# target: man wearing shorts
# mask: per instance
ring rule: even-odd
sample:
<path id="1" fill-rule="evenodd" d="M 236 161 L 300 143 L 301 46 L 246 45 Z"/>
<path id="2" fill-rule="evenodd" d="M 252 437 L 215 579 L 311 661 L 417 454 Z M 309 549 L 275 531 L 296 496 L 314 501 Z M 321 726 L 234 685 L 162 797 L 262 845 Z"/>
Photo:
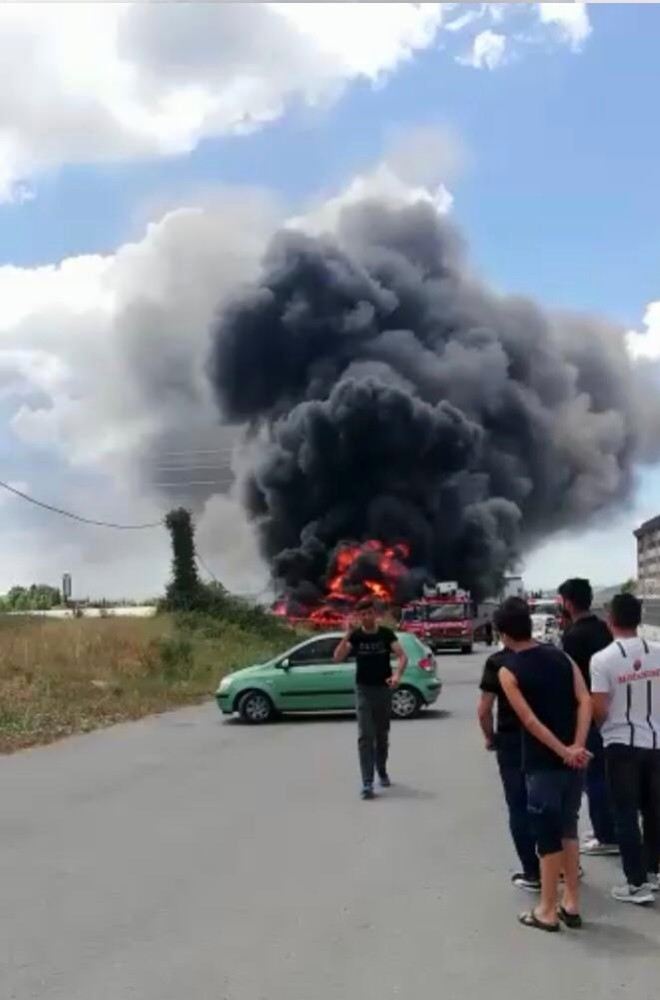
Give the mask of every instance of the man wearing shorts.
<path id="1" fill-rule="evenodd" d="M 591 757 L 585 748 L 592 714 L 589 692 L 579 669 L 564 653 L 552 646 L 536 643 L 532 638 L 532 624 L 529 609 L 514 598 L 505 601 L 496 614 L 495 624 L 505 647 L 514 654 L 498 673 L 504 693 L 523 726 L 523 763 L 528 795 L 528 808 L 533 822 L 541 871 L 541 896 L 539 905 L 518 918 L 524 926 L 553 932 L 559 930 L 561 921 L 568 927 L 580 927 L 578 818 L 583 786 L 583 770 Z M 559 887 L 562 871 L 565 880 L 563 901 L 559 906 Z"/>

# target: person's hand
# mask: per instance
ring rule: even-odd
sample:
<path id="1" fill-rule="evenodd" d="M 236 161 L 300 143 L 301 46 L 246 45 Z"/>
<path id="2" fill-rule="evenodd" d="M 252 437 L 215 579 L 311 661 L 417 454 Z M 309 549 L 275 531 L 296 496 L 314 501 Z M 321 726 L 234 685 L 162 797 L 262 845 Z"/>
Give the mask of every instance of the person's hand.
<path id="1" fill-rule="evenodd" d="M 387 679 L 387 684 L 391 689 L 395 689 L 399 686 L 401 679 L 400 674 L 396 673 L 392 675 Z"/>
<path id="2" fill-rule="evenodd" d="M 496 748 L 494 739 L 490 738 L 485 740 L 485 747 L 486 751 L 493 752 Z"/>
<path id="3" fill-rule="evenodd" d="M 587 767 L 593 755 L 583 747 L 573 745 L 566 748 L 562 759 L 567 766 L 573 769 L 583 769 Z"/>

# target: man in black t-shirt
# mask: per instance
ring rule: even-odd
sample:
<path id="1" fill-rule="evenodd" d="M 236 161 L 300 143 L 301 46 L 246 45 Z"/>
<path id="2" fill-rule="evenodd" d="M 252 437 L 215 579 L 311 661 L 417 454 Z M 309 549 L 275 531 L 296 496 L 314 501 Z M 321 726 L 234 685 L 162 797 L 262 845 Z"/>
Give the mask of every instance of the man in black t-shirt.
<path id="1" fill-rule="evenodd" d="M 558 589 L 564 611 L 569 623 L 563 634 L 561 646 L 582 671 L 586 684 L 590 688 L 590 661 L 593 656 L 612 643 L 612 635 L 606 623 L 591 611 L 593 597 L 591 585 L 587 579 L 573 578 L 564 582 Z M 613 812 L 605 767 L 605 754 L 601 737 L 597 727 L 592 725 L 587 742 L 587 748 L 593 755 L 587 770 L 586 787 L 592 833 L 582 844 L 582 853 L 590 856 L 615 855 L 619 853 Z"/>
<path id="2" fill-rule="evenodd" d="M 528 810 L 526 785 L 522 765 L 522 732 L 520 723 L 503 692 L 498 675 L 500 670 L 512 656 L 504 650 L 490 655 L 486 661 L 480 685 L 481 695 L 478 707 L 478 718 L 486 743 L 486 749 L 495 751 L 509 816 L 509 826 L 514 845 L 523 869 L 512 876 L 512 882 L 518 887 L 532 892 L 540 890 L 540 871 L 534 834 Z M 493 710 L 497 705 L 497 721 L 494 727 Z"/>
<path id="3" fill-rule="evenodd" d="M 365 599 L 356 606 L 361 621 L 359 627 L 349 629 L 335 650 L 334 659 L 341 663 L 352 651 L 356 660 L 356 696 L 358 727 L 358 746 L 362 783 L 362 798 L 373 799 L 374 772 L 377 771 L 382 787 L 389 787 L 390 781 L 387 770 L 392 689 L 397 687 L 407 664 L 407 657 L 394 632 L 378 623 L 372 599 Z M 393 654 L 397 659 L 396 671 L 392 673 L 391 660 Z"/>
<path id="4" fill-rule="evenodd" d="M 580 670 L 564 653 L 552 646 L 536 643 L 532 638 L 531 616 L 527 607 L 522 608 L 519 601 L 505 601 L 496 614 L 496 625 L 506 648 L 515 655 L 500 668 L 499 679 L 503 690 L 523 729 L 523 767 L 527 784 L 528 806 L 534 825 L 541 870 L 541 897 L 539 906 L 519 917 L 524 926 L 550 931 L 559 930 L 558 918 L 569 926 L 582 926 L 579 911 L 579 862 L 578 819 L 583 783 L 582 770 L 590 760 L 585 745 L 591 720 L 591 699 Z M 559 880 L 564 872 L 565 890 L 562 905 L 558 905 Z"/>

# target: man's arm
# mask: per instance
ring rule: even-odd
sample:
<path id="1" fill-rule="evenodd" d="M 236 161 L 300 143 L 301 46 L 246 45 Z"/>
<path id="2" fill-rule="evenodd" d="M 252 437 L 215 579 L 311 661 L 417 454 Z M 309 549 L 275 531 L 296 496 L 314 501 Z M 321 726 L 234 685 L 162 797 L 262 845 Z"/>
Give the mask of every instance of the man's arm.
<path id="1" fill-rule="evenodd" d="M 494 742 L 494 712 L 493 712 L 496 696 L 492 693 L 482 690 L 478 705 L 477 714 L 479 724 L 484 736 L 487 749 L 492 749 Z"/>
<path id="2" fill-rule="evenodd" d="M 352 632 L 350 631 L 344 635 L 335 649 L 333 656 L 333 660 L 338 663 L 345 661 L 351 649 L 352 637 Z"/>
<path id="3" fill-rule="evenodd" d="M 573 673 L 575 697 L 578 703 L 578 708 L 574 746 L 580 749 L 584 749 L 591 724 L 592 718 L 592 709 L 591 698 L 583 676 L 579 668 L 575 662 L 571 660 Z"/>
<path id="4" fill-rule="evenodd" d="M 609 712 L 609 708 L 611 697 L 609 693 L 592 692 L 591 699 L 592 703 L 593 719 L 594 723 L 600 728 L 607 718 Z"/>
<path id="5" fill-rule="evenodd" d="M 592 685 L 591 700 L 592 704 L 593 720 L 598 727 L 602 726 L 608 716 L 609 712 L 612 691 L 608 676 L 604 670 L 601 670 L 598 661 L 598 657 L 594 657 L 592 661 Z"/>
<path id="6" fill-rule="evenodd" d="M 573 767 L 572 762 L 576 754 L 572 749 L 564 745 L 537 717 L 522 694 L 515 676 L 508 668 L 502 667 L 499 673 L 499 680 L 511 707 L 518 717 L 523 727 L 535 738 L 546 746 L 566 763 Z"/>
<path id="7" fill-rule="evenodd" d="M 398 685 L 407 666 L 408 662 L 408 658 L 403 648 L 398 640 L 395 640 L 392 645 L 391 649 L 397 659 L 397 665 L 394 673 L 390 679 L 390 685 L 394 687 Z"/>

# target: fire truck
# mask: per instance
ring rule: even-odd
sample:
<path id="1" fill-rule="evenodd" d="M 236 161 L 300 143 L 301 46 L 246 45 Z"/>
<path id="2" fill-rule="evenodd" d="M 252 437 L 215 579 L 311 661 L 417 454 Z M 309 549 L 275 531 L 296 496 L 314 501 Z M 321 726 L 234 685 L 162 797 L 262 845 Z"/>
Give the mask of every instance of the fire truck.
<path id="1" fill-rule="evenodd" d="M 457 582 L 446 581 L 424 588 L 423 597 L 404 606 L 402 610 L 400 626 L 401 630 L 415 634 L 435 652 L 444 649 L 460 649 L 461 653 L 468 654 L 472 652 L 478 626 L 476 608 L 469 592 L 458 587 Z M 485 628 L 485 637 L 487 642 L 489 635 L 492 642 L 492 632 Z"/>

